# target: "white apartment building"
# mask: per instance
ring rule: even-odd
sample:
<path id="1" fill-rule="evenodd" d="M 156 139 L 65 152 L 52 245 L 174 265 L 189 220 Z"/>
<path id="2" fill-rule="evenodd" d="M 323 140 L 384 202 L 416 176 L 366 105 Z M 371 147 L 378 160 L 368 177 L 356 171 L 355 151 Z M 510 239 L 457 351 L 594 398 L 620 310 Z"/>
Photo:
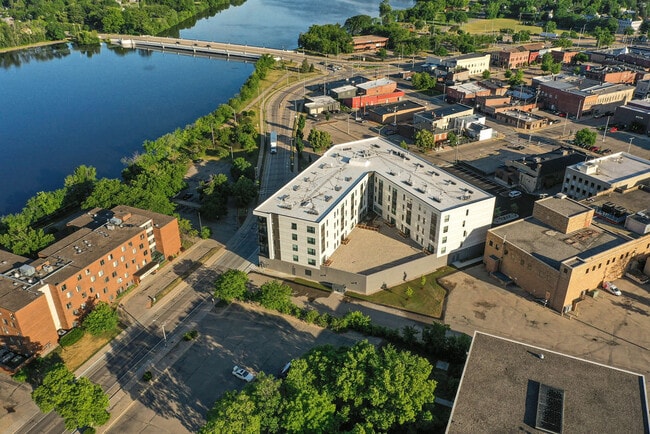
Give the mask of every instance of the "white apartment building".
<path id="1" fill-rule="evenodd" d="M 329 149 L 323 156 L 254 210 L 258 223 L 261 265 L 300 275 L 312 276 L 312 272 L 328 265 L 328 259 L 346 240 L 353 229 L 371 211 L 395 228 L 406 238 L 412 240 L 438 262 L 444 264 L 481 255 L 486 234 L 492 221 L 495 198 L 488 194 L 381 138 L 370 138 L 335 146 Z M 366 292 L 380 288 L 365 288 Z"/>
<path id="2" fill-rule="evenodd" d="M 634 187 L 641 182 L 650 178 L 650 161 L 635 156 L 624 152 L 614 154 L 568 166 L 565 171 L 565 176 L 562 188 L 562 192 L 574 200 L 579 200 L 608 193 L 615 189 L 626 190 Z"/>
<path id="3" fill-rule="evenodd" d="M 426 63 L 432 65 L 442 65 L 452 69 L 468 69 L 470 76 L 481 75 L 485 71 L 490 69 L 490 61 L 491 57 L 490 54 L 482 53 L 471 53 L 446 59 L 435 57 L 429 57 L 426 59 Z"/>

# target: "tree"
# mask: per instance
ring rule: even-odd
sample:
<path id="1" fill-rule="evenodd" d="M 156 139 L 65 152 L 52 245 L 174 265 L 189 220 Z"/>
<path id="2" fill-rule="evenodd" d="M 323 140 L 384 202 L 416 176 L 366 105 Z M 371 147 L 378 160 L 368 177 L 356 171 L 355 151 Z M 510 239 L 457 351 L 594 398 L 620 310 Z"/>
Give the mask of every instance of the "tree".
<path id="1" fill-rule="evenodd" d="M 111 307 L 108 303 L 103 302 L 99 302 L 86 317 L 83 322 L 83 327 L 91 334 L 96 336 L 108 331 L 114 330 L 118 324 L 118 316 L 116 310 Z"/>
<path id="2" fill-rule="evenodd" d="M 373 20 L 371 16 L 365 15 L 358 15 L 349 18 L 346 20 L 343 27 L 350 35 L 354 36 L 362 34 L 365 30 L 371 28 L 373 25 Z"/>
<path id="3" fill-rule="evenodd" d="M 245 272 L 234 269 L 230 269 L 220 275 L 215 282 L 215 287 L 214 296 L 228 303 L 235 299 L 242 299 L 246 293 L 247 290 L 248 276 Z"/>
<path id="4" fill-rule="evenodd" d="M 428 151 L 434 148 L 436 143 L 435 142 L 435 135 L 431 131 L 427 130 L 419 130 L 415 136 L 415 143 L 416 147 L 422 151 Z"/>
<path id="5" fill-rule="evenodd" d="M 317 152 L 323 149 L 328 149 L 332 142 L 330 134 L 328 132 L 316 130 L 317 129 L 312 129 L 309 134 L 308 139 L 313 149 Z"/>
<path id="6" fill-rule="evenodd" d="M 32 392 L 32 396 L 35 402 L 44 413 L 54 410 L 64 419 L 66 430 L 72 430 L 87 427 L 101 426 L 109 420 L 110 416 L 107 410 L 109 406 L 109 399 L 100 386 L 83 377 L 76 379 L 73 373 L 68 370 L 63 364 L 58 364 L 43 378 L 43 383 Z"/>
<path id="7" fill-rule="evenodd" d="M 524 81 L 524 74 L 523 70 L 519 69 L 517 69 L 511 76 L 508 81 L 508 83 L 512 86 L 516 86 L 521 85 Z"/>
<path id="8" fill-rule="evenodd" d="M 242 208 L 246 207 L 256 198 L 258 194 L 258 190 L 257 186 L 254 181 L 242 175 L 231 187 L 231 193 L 238 207 Z"/>
<path id="9" fill-rule="evenodd" d="M 435 87 L 436 81 L 431 75 L 426 72 L 420 73 L 414 73 L 411 80 L 414 87 L 418 90 L 426 90 Z"/>
<path id="10" fill-rule="evenodd" d="M 450 146 L 457 146 L 459 141 L 458 135 L 452 131 L 450 131 L 447 136 L 447 140 L 449 141 Z"/>
<path id="11" fill-rule="evenodd" d="M 300 71 L 302 73 L 306 73 L 310 72 L 310 65 L 306 58 L 305 58 L 301 64 Z"/>
<path id="12" fill-rule="evenodd" d="M 490 78 L 491 74 L 492 73 L 488 70 L 484 70 L 482 74 L 482 78 L 487 80 L 488 79 Z"/>
<path id="13" fill-rule="evenodd" d="M 263 307 L 283 312 L 287 312 L 292 304 L 291 299 L 292 289 L 287 285 L 285 285 L 276 280 L 272 280 L 263 284 L 260 288 L 260 290 L 257 294 L 256 299 Z"/>
<path id="14" fill-rule="evenodd" d="M 584 128 L 576 132 L 574 139 L 574 144 L 581 146 L 593 146 L 596 141 L 597 135 L 596 131 L 593 131 L 587 128 Z"/>
<path id="15" fill-rule="evenodd" d="M 255 169 L 249 161 L 242 157 L 238 157 L 233 160 L 230 171 L 233 179 L 238 180 L 242 175 L 252 180 L 256 179 L 255 178 Z"/>
<path id="16" fill-rule="evenodd" d="M 572 60 L 573 60 L 573 62 L 577 64 L 583 62 L 585 62 L 589 60 L 589 56 L 586 54 L 582 52 L 580 52 L 575 55 Z"/>

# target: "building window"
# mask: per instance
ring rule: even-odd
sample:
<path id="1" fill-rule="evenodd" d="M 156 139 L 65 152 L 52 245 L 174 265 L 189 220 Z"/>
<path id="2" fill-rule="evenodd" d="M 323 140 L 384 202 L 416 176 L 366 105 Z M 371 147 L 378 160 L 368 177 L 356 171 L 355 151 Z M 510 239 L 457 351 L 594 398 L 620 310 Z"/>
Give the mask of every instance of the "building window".
<path id="1" fill-rule="evenodd" d="M 444 226 L 443 229 L 443 233 L 447 233 L 448 231 L 448 226 Z"/>
<path id="2" fill-rule="evenodd" d="M 297 255 L 293 255 L 293 260 L 294 262 L 298 262 L 299 260 L 299 256 Z"/>
<path id="3" fill-rule="evenodd" d="M 113 271 L 111 275 L 114 279 L 117 275 L 117 272 L 114 271 L 114 273 Z"/>
<path id="4" fill-rule="evenodd" d="M 316 265 L 316 260 L 314 259 L 309 259 L 308 262 L 309 265 L 314 266 Z M 310 274 L 308 275 L 311 275 L 311 271 Z"/>
<path id="5" fill-rule="evenodd" d="M 105 265 L 105 261 L 103 260 L 104 259 L 100 260 L 100 266 L 101 266 Z"/>
<path id="6" fill-rule="evenodd" d="M 82 277 L 80 273 L 77 277 L 77 279 L 78 281 L 82 280 Z"/>
<path id="7" fill-rule="evenodd" d="M 315 255 L 316 253 L 315 249 L 311 248 L 308 248 L 307 250 L 309 255 Z"/>
<path id="8" fill-rule="evenodd" d="M 297 234 L 292 234 L 292 239 L 293 241 L 297 241 L 298 239 L 298 238 Z"/>
<path id="9" fill-rule="evenodd" d="M 113 261 L 113 266 L 114 268 L 117 267 L 118 263 L 118 261 Z"/>
<path id="10" fill-rule="evenodd" d="M 107 287 L 106 286 L 105 289 L 104 287 L 102 291 L 105 295 L 108 291 Z"/>
<path id="11" fill-rule="evenodd" d="M 448 215 L 447 214 L 444 218 L 444 222 L 449 222 L 450 216 Z"/>
<path id="12" fill-rule="evenodd" d="M 297 224 L 295 223 L 291 223 L 291 229 L 293 230 L 297 230 Z"/>
<path id="13" fill-rule="evenodd" d="M 101 277 L 104 275 L 104 271 L 102 270 L 101 269 L 98 273 L 98 276 Z"/>
<path id="14" fill-rule="evenodd" d="M 86 269 L 85 272 L 86 275 L 90 275 L 90 270 L 88 269 Z"/>
<path id="15" fill-rule="evenodd" d="M 307 276 L 311 276 L 312 274 L 311 270 L 306 269 L 305 271 L 305 275 Z"/>
<path id="16" fill-rule="evenodd" d="M 315 238 L 308 237 L 307 240 L 308 244 L 315 245 Z"/>
<path id="17" fill-rule="evenodd" d="M 447 253 L 446 252 L 446 247 L 442 247 L 441 250 L 441 254 Z"/>
<path id="18" fill-rule="evenodd" d="M 444 243 L 448 242 L 447 241 L 447 237 L 445 237 L 447 236 L 443 237 L 441 242 Z"/>
<path id="19" fill-rule="evenodd" d="M 66 307 L 68 310 L 72 308 L 72 303 L 68 303 L 67 302 Z"/>
<path id="20" fill-rule="evenodd" d="M 311 226 L 307 226 L 307 232 L 313 234 L 315 233 L 315 227 Z"/>
<path id="21" fill-rule="evenodd" d="M 68 299 L 72 297 L 72 293 L 71 292 L 67 292 L 66 295 L 66 296 Z"/>
<path id="22" fill-rule="evenodd" d="M 111 253 L 110 255 L 109 253 L 108 258 L 109 261 L 113 259 L 113 255 Z"/>
<path id="23" fill-rule="evenodd" d="M 64 283 L 61 287 L 61 291 L 63 292 L 66 291 L 67 287 L 66 283 L 65 285 Z"/>

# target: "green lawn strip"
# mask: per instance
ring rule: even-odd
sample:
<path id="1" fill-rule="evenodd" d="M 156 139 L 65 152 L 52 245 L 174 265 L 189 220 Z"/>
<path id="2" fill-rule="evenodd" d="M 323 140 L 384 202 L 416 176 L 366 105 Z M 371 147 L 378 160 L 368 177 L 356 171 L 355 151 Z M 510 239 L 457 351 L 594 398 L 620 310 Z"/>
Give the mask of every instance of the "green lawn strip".
<path id="1" fill-rule="evenodd" d="M 187 270 L 181 275 L 176 278 L 165 287 L 156 293 L 155 297 L 156 303 L 160 301 L 163 297 L 170 293 L 174 288 L 190 275 L 203 265 L 217 252 L 222 248 L 220 247 L 214 247 L 207 252 L 197 261 L 192 264 L 188 270 Z"/>
<path id="2" fill-rule="evenodd" d="M 426 275 L 426 283 L 422 288 L 420 278 L 415 279 L 376 293 L 371 295 L 362 295 L 349 291 L 345 294 L 351 297 L 360 299 L 414 313 L 422 314 L 436 318 L 441 318 L 443 313 L 444 300 L 447 294 L 446 290 L 437 283 L 437 279 L 455 271 L 453 267 L 444 267 L 434 272 Z M 410 287 L 412 290 L 412 295 L 408 298 L 406 289 Z"/>
<path id="3" fill-rule="evenodd" d="M 90 359 L 106 345 L 121 333 L 124 329 L 123 325 L 119 325 L 113 330 L 105 332 L 98 336 L 91 336 L 89 335 L 87 339 L 83 339 L 76 343 L 64 348 L 60 346 L 52 352 L 58 354 L 67 366 L 69 370 L 74 371 Z"/>

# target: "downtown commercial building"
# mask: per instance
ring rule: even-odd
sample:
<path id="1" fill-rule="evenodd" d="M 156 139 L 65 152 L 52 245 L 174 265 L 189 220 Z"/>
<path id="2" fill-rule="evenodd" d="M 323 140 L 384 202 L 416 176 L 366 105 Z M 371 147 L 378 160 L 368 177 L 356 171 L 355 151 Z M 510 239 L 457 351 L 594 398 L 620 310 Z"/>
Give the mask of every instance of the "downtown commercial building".
<path id="1" fill-rule="evenodd" d="M 57 331 L 70 329 L 79 325 L 80 320 L 98 302 L 114 302 L 120 294 L 156 270 L 161 259 L 175 257 L 180 251 L 180 234 L 176 218 L 126 206 L 118 206 L 110 210 L 95 209 L 67 223 L 71 234 L 39 252 L 37 259 L 33 260 L 0 251 L 0 338 L 5 345 L 28 354 L 44 352 L 56 346 L 58 338 Z"/>
<path id="2" fill-rule="evenodd" d="M 317 276 L 326 276 L 328 282 L 360 293 L 371 293 L 400 282 L 408 276 L 421 275 L 447 263 L 480 257 L 486 233 L 491 224 L 495 198 L 381 138 L 369 138 L 332 147 L 317 161 L 254 210 L 258 220 L 260 266 L 316 280 L 325 280 Z M 364 223 L 371 214 L 397 231 L 422 257 L 406 262 L 397 260 L 392 263 L 361 272 L 351 272 L 332 264 L 332 256 L 341 246 L 346 245 L 355 226 L 366 227 Z M 381 255 L 381 251 L 359 251 L 358 256 Z M 393 265 L 399 262 L 399 272 Z"/>

